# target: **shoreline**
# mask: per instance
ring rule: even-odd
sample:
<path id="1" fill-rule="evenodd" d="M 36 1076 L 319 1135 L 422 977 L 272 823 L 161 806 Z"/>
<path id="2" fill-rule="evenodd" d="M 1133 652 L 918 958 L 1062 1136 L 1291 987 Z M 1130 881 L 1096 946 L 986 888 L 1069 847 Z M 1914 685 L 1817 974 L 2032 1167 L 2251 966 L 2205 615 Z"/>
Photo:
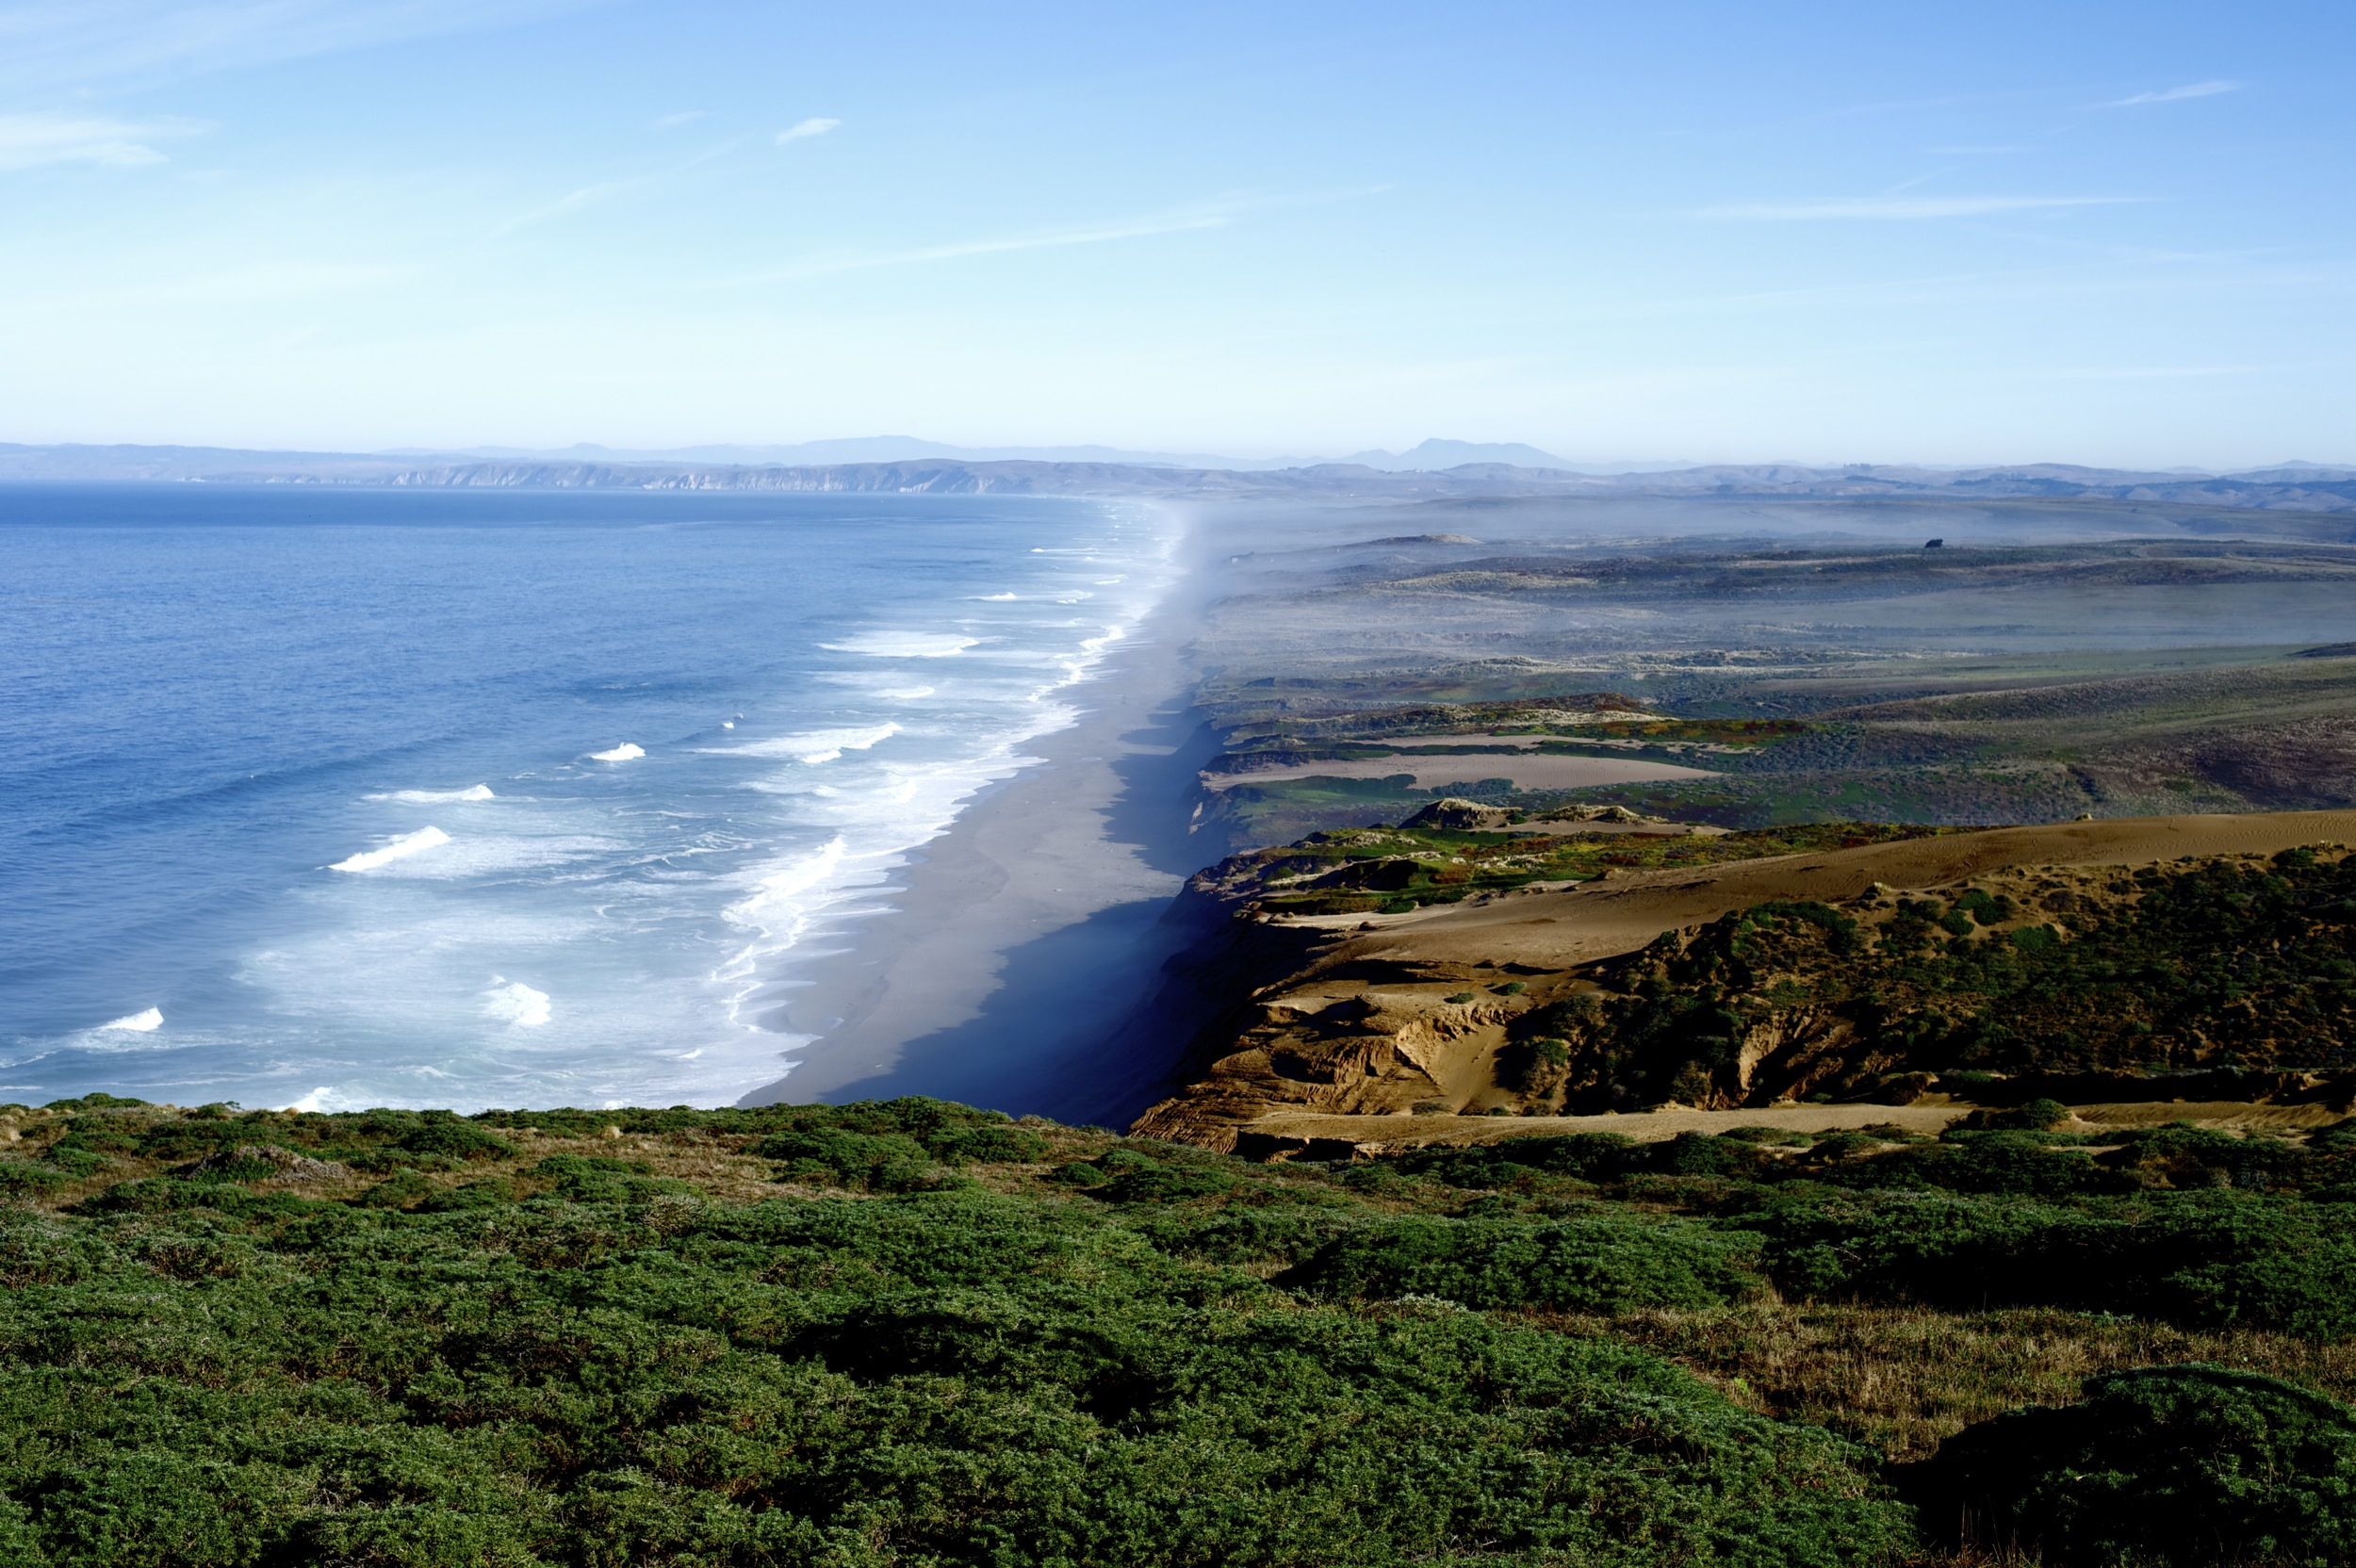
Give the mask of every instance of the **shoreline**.
<path id="1" fill-rule="evenodd" d="M 1088 678 L 1069 689 L 1079 721 L 1025 744 L 1041 762 L 988 789 L 941 835 L 915 852 L 887 916 L 862 923 L 809 981 L 780 994 L 772 1007 L 790 1032 L 818 1037 L 796 1050 L 790 1070 L 734 1102 L 741 1106 L 924 1095 L 1071 1119 L 1127 1104 L 1170 1063 L 1106 1059 L 1106 1040 L 1184 939 L 1163 918 L 1201 859 L 1186 832 L 1197 770 L 1216 750 L 1191 708 L 1192 681 L 1183 649 L 1195 617 L 1188 575 L 1181 565 L 1169 592 Z M 1085 1073 L 1063 1070 L 1087 1053 Z"/>

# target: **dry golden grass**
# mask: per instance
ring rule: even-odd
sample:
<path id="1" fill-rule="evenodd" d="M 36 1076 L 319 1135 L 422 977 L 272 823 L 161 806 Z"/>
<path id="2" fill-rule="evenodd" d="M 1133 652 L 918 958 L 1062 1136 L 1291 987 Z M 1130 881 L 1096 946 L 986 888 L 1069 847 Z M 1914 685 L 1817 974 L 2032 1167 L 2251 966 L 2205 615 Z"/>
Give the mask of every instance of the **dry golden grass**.
<path id="1" fill-rule="evenodd" d="M 1679 1363 L 1761 1413 L 1825 1426 L 1874 1446 L 1895 1462 L 1921 1460 L 1961 1428 L 2021 1405 L 2074 1402 L 2083 1378 L 2109 1369 L 2199 1361 L 2251 1368 L 2348 1399 L 2356 1395 L 2356 1343 L 2328 1344 L 2251 1331 L 2199 1332 L 2139 1320 L 2048 1309 L 1945 1313 L 1927 1308 L 1766 1302 L 1705 1312 L 1642 1312 L 1612 1319 L 1556 1319 L 1562 1329 L 1628 1341 Z"/>

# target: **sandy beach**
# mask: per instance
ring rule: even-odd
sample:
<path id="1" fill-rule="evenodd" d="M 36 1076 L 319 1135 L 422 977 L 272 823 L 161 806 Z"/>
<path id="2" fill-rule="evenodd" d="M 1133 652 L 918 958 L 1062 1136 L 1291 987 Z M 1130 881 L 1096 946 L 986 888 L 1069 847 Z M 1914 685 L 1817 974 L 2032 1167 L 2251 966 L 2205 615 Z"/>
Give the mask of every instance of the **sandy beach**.
<path id="1" fill-rule="evenodd" d="M 1085 710 L 1080 723 L 1027 745 L 1043 762 L 995 787 L 921 853 L 887 914 L 868 922 L 810 985 L 785 992 L 770 1026 L 820 1037 L 777 1081 L 744 1098 L 744 1104 L 924 1094 L 1070 1120 L 1111 1120 L 1139 1106 L 1168 1054 L 1137 1039 L 1120 1056 L 1105 1042 L 1185 935 L 1161 921 L 1170 900 L 1206 854 L 1186 832 L 1195 773 L 1218 748 L 1194 717 L 1181 648 L 1192 618 L 1182 590 L 1138 628 L 1072 696 Z M 1085 1071 L 1062 1070 L 1086 1052 Z"/>

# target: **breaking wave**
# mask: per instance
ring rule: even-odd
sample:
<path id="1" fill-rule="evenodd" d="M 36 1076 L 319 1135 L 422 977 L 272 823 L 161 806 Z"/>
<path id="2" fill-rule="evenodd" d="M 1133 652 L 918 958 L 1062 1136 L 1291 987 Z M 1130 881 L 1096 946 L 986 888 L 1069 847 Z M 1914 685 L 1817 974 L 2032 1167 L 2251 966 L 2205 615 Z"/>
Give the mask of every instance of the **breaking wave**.
<path id="1" fill-rule="evenodd" d="M 327 869 L 347 873 L 366 873 L 452 841 L 450 836 L 436 826 L 430 825 L 417 831 L 400 837 L 376 849 L 359 853 L 333 864 Z"/>

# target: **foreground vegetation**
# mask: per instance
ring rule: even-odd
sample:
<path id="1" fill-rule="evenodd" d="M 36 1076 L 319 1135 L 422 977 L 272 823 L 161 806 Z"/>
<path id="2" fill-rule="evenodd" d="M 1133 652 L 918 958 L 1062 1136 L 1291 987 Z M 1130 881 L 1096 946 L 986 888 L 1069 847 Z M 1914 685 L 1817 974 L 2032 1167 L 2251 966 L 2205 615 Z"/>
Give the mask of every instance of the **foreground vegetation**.
<path id="1" fill-rule="evenodd" d="M 2347 1561 L 2356 1515 L 2349 1334 L 2356 1330 L 2356 1144 L 2335 1131 L 2300 1142 L 2164 1130 L 2105 1152 L 2027 1128 L 1970 1131 L 1929 1145 L 1875 1137 L 1533 1138 L 1331 1166 L 1270 1166 L 924 1102 L 734 1111 L 296 1114 L 155 1108 L 96 1096 L 38 1111 L 0 1107 L 11 1206 L 0 1223 L 0 1560 L 29 1564 L 1873 1563 L 1926 1560 L 1965 1518 L 2071 1563 L 2225 1561 L 2126 1529 L 2148 1503 L 2077 1485 L 2092 1458 L 2131 1473 L 2137 1443 L 2172 1444 L 2167 1506 L 2216 1515 L 2199 1551 L 2285 1564 Z M 2089 1412 L 1993 1442 L 1977 1424 L 2029 1399 Z M 2122 1384 L 2102 1375 L 2150 1361 L 2237 1368 Z"/>

